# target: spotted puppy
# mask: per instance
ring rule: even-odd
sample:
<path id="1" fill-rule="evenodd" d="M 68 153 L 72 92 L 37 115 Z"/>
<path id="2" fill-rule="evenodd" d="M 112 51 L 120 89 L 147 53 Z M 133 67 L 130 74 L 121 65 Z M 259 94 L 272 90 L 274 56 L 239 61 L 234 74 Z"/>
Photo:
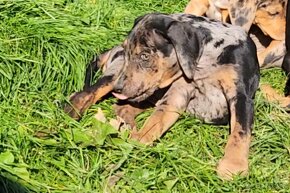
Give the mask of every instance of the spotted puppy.
<path id="1" fill-rule="evenodd" d="M 153 113 L 140 130 L 131 134 L 131 138 L 150 145 L 155 140 L 161 137 L 177 120 L 182 112 L 186 111 L 206 122 L 218 124 L 230 123 L 231 133 L 226 146 L 224 156 L 218 164 L 217 171 L 222 178 L 231 179 L 233 174 L 246 174 L 248 170 L 248 160 L 251 132 L 253 124 L 254 110 L 253 99 L 259 83 L 259 69 L 255 45 L 242 28 L 214 21 L 204 17 L 199 17 L 188 14 L 164 14 L 155 13 L 145 15 L 136 20 L 134 27 L 123 44 L 125 52 L 125 63 L 120 75 L 115 83 L 114 94 L 119 99 L 137 102 L 145 100 L 157 90 L 164 88 L 169 88 L 157 103 Z"/>
<path id="2" fill-rule="evenodd" d="M 277 66 L 281 66 L 283 58 L 285 54 L 285 6 L 286 0 L 191 0 L 185 9 L 185 13 L 188 13 L 196 15 L 205 15 L 208 17 L 222 21 L 231 23 L 242 27 L 251 34 L 258 49 L 257 51 L 260 67 L 267 68 Z M 253 30 L 251 28 L 254 24 L 259 27 L 259 31 Z"/>

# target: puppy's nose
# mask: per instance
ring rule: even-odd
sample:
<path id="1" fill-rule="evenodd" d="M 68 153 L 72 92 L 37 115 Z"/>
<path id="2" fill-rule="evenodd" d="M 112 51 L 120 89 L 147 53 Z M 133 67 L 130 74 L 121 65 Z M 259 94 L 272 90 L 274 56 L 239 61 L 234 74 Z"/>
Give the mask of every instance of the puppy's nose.
<path id="1" fill-rule="evenodd" d="M 117 80 L 114 86 L 114 91 L 118 93 L 122 93 L 124 86 L 124 81 L 126 78 L 126 76 L 122 74 L 121 74 Z"/>
<path id="2" fill-rule="evenodd" d="M 122 93 L 123 87 L 121 84 L 115 84 L 114 89 L 115 92 L 118 93 Z"/>

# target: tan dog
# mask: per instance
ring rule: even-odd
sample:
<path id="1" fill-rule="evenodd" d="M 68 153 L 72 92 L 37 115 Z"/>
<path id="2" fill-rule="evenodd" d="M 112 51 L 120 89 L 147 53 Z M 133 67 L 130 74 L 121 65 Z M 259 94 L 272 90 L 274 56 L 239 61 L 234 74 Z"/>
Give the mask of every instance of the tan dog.
<path id="1" fill-rule="evenodd" d="M 244 1 L 236 0 L 191 0 L 185 9 L 185 13 L 188 13 L 196 15 L 205 15 L 213 19 L 220 20 L 224 22 L 230 22 L 235 25 L 243 27 L 246 31 L 251 33 L 250 29 L 253 24 L 257 25 L 263 33 L 253 33 L 252 36 L 258 49 L 257 52 L 260 67 L 267 68 L 277 66 L 281 66 L 283 58 L 285 54 L 285 6 L 286 0 L 242 0 Z M 264 35 L 271 37 L 272 40 L 263 45 Z"/>
<path id="2" fill-rule="evenodd" d="M 285 56 L 282 64 L 282 68 L 285 72 L 287 76 L 287 79 L 284 91 L 285 96 L 282 96 L 276 92 L 273 88 L 268 85 L 263 85 L 262 84 L 261 89 L 267 99 L 272 102 L 277 102 L 283 107 L 287 109 L 288 108 L 290 108 L 290 50 L 289 52 L 290 46 L 290 4 L 288 3 L 287 2 L 286 17 L 286 38 L 285 36 L 287 53 Z"/>

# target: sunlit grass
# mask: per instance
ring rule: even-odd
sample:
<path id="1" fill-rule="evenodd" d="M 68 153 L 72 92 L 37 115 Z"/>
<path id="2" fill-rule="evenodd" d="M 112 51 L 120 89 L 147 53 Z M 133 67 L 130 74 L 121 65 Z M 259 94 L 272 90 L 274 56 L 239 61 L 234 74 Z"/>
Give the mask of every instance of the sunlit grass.
<path id="1" fill-rule="evenodd" d="M 46 0 L 30 1 L 19 0 L 11 1 L 0 1 L 0 147 L 0 192 L 23 192 L 23 188 L 36 192 L 236 192 L 289 192 L 290 188 L 290 116 L 275 104 L 269 104 L 258 91 L 255 102 L 256 114 L 250 156 L 250 175 L 245 178 L 237 178 L 230 182 L 224 182 L 216 176 L 215 167 L 222 154 L 228 135 L 228 127 L 204 124 L 184 114 L 165 136 L 151 147 L 140 146 L 127 140 L 128 133 L 118 133 L 108 125 L 97 122 L 92 116 L 100 106 L 108 117 L 114 117 L 112 106 L 115 100 L 111 98 L 95 105 L 87 113 L 80 122 L 74 121 L 62 111 L 62 102 L 73 92 L 81 89 L 83 85 L 85 66 L 94 55 L 121 43 L 132 26 L 135 18 L 145 13 L 157 11 L 170 13 L 182 11 L 188 1 L 166 0 L 161 1 L 151 0 L 118 0 L 84 0 L 76 1 L 58 0 L 50 1 Z M 284 76 L 278 68 L 262 71 L 262 82 L 271 84 L 282 93 L 284 81 Z M 140 126 L 151 112 L 146 112 L 136 118 Z M 112 187 L 111 176 L 120 178 Z"/>

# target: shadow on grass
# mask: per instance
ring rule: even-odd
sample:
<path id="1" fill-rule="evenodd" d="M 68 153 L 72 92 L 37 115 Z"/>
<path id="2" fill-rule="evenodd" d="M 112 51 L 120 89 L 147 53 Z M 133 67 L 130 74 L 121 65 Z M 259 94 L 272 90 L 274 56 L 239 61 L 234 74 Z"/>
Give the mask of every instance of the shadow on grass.
<path id="1" fill-rule="evenodd" d="M 7 178 L 0 175 L 0 193 L 28 193 L 29 191 L 25 187 L 18 183 L 8 179 Z"/>

